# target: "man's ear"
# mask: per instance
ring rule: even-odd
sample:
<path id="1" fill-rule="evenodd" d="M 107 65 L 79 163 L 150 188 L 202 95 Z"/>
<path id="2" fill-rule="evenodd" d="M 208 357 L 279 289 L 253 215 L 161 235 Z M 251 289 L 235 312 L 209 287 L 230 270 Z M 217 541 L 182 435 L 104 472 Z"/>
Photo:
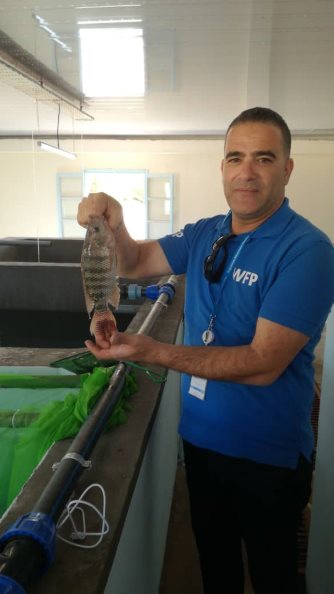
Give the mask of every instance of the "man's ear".
<path id="1" fill-rule="evenodd" d="M 288 158 L 286 162 L 285 169 L 285 185 L 287 185 L 289 181 L 289 179 L 294 167 L 294 162 L 292 158 Z"/>

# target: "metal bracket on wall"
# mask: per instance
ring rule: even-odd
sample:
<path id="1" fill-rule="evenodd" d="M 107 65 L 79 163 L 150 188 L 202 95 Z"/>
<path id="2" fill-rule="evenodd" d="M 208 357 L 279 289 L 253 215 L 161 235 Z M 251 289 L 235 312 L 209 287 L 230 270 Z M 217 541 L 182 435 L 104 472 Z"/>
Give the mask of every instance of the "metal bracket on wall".
<path id="1" fill-rule="evenodd" d="M 4 32 L 0 31 L 0 80 L 35 99 L 57 108 L 61 105 L 63 109 L 71 114 L 75 119 L 82 120 L 94 120 L 94 117 L 84 111 L 84 95 L 40 62 L 32 55 L 17 44 L 8 36 Z"/>

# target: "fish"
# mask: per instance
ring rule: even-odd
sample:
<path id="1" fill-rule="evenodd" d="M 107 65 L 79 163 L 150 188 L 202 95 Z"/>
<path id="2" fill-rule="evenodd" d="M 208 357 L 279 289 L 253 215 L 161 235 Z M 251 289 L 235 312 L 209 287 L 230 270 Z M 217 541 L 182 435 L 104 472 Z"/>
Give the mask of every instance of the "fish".
<path id="1" fill-rule="evenodd" d="M 107 222 L 105 217 L 94 217 L 88 224 L 83 246 L 81 258 L 81 269 L 84 294 L 88 315 L 91 320 L 90 329 L 91 336 L 95 336 L 97 330 L 110 337 L 117 328 L 117 324 L 113 312 L 118 309 L 120 298 L 120 291 L 118 282 L 117 269 L 116 246 L 114 235 Z"/>

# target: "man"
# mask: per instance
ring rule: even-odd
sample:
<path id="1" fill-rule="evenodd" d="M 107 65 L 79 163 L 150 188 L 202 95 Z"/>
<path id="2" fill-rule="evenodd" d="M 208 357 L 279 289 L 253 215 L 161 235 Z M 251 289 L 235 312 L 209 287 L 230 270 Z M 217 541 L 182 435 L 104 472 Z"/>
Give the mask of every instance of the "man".
<path id="1" fill-rule="evenodd" d="M 231 124 L 227 132 L 222 170 L 224 191 L 231 212 L 188 225 L 179 233 L 154 241 L 138 243 L 130 237 L 124 225 L 121 207 L 115 200 L 103 194 L 91 195 L 80 203 L 78 222 L 84 226 L 93 215 L 104 215 L 116 236 L 120 275 L 130 278 L 186 272 L 185 327 L 184 345 L 167 345 L 146 337 L 115 332 L 112 336 L 98 335 L 85 345 L 100 359 L 134 360 L 162 365 L 182 372 L 182 415 L 179 430 L 183 438 L 193 526 L 199 553 L 205 594 L 243 594 L 244 580 L 241 541 L 245 542 L 251 579 L 256 594 L 297 594 L 297 530 L 301 512 L 309 499 L 312 467 L 313 438 L 310 417 L 313 398 L 313 352 L 334 299 L 334 250 L 329 238 L 290 208 L 284 192 L 294 165 L 290 155 L 291 136 L 285 121 L 276 113 L 266 108 L 254 108 L 241 113 Z"/>

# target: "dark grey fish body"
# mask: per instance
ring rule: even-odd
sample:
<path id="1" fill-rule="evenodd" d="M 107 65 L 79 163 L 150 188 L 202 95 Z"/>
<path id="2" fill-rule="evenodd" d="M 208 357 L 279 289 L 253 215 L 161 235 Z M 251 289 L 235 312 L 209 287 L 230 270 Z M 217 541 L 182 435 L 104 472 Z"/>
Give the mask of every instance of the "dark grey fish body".
<path id="1" fill-rule="evenodd" d="M 89 315 L 93 315 L 91 325 L 91 334 L 95 333 L 96 324 L 104 320 L 111 320 L 116 328 L 116 321 L 112 313 L 119 305 L 120 294 L 116 269 L 117 265 L 116 256 L 115 241 L 114 236 L 104 217 L 93 218 L 88 226 L 83 247 L 81 261 L 81 266 L 85 298 L 87 310 Z"/>

